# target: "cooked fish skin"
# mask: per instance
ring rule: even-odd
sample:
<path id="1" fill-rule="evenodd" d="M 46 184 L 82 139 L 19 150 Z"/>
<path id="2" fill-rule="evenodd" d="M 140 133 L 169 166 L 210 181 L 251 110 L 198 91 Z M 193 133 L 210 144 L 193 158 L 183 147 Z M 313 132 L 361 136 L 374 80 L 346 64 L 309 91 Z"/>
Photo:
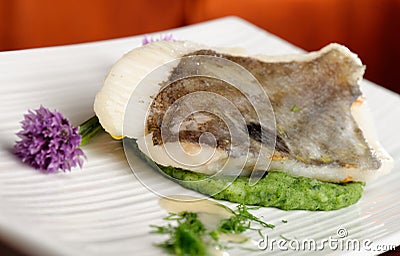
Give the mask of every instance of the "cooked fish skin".
<path id="1" fill-rule="evenodd" d="M 204 113 L 193 115 L 189 123 L 179 131 L 179 141 L 169 141 L 168 136 L 160 138 L 161 129 L 156 122 L 151 122 L 153 116 L 150 114 L 146 124 L 147 133 L 145 137 L 135 134 L 131 137 L 137 137 L 140 149 L 159 164 L 168 165 L 208 174 L 218 173 L 223 166 L 225 174 L 238 174 L 238 170 L 243 169 L 242 175 L 249 175 L 252 171 L 279 170 L 298 176 L 303 176 L 333 182 L 368 181 L 390 171 L 393 161 L 376 140 L 371 127 L 363 126 L 366 102 L 360 90 L 359 83 L 364 72 L 364 67 L 358 58 L 343 46 L 332 44 L 318 51 L 309 54 L 280 57 L 256 56 L 250 57 L 238 55 L 226 49 L 218 50 L 192 44 L 188 47 L 181 42 L 158 42 L 135 54 L 163 56 L 162 61 L 190 55 L 214 56 L 235 62 L 247 69 L 257 78 L 269 96 L 276 118 L 277 143 L 273 155 L 259 150 L 268 138 L 268 133 L 272 128 L 267 125 L 258 123 L 253 111 L 245 104 L 236 105 L 246 121 L 245 127 L 239 127 L 244 133 L 248 132 L 250 136 L 249 154 L 240 154 L 241 150 L 229 149 L 229 134 L 216 118 Z M 213 93 L 227 92 L 226 86 L 202 77 L 194 79 L 182 80 L 171 85 L 171 92 L 176 91 L 191 93 L 204 90 L 200 84 L 211 84 Z M 195 160 L 192 166 L 182 165 L 169 157 L 168 151 L 177 151 L 177 143 L 194 156 L 200 149 L 211 154 L 211 158 L 203 159 L 199 154 L 199 159 Z M 159 78 L 160 84 L 149 90 L 148 95 L 156 99 L 163 83 L 168 80 L 173 81 L 173 74 L 186 67 L 178 65 L 168 77 Z M 198 142 L 203 131 L 212 132 L 216 139 L 216 144 Z M 108 77 L 114 76 L 123 69 L 127 73 L 125 64 L 116 63 L 118 68 L 113 68 Z M 100 106 L 103 112 L 109 112 L 98 96 L 95 103 L 95 112 Z M 230 98 L 234 103 L 241 93 L 233 92 Z M 156 67 L 151 57 L 146 59 L 148 67 Z M 103 126 L 108 126 L 106 121 L 96 112 Z M 134 64 L 139 61 L 129 57 L 132 53 L 125 56 Z M 163 117 L 163 111 L 157 110 L 158 120 Z M 172 106 L 171 102 L 164 102 L 164 109 Z M 117 78 L 117 86 L 110 86 L 114 90 L 118 90 L 119 82 Z M 145 104 L 150 104 L 156 102 L 150 100 Z M 204 65 L 200 68 L 213 69 Z M 163 93 L 169 92 L 164 88 Z M 224 165 L 229 160 L 228 166 Z"/>
<path id="2" fill-rule="evenodd" d="M 293 158 L 306 163 L 312 163 L 317 165 L 330 164 L 343 166 L 347 165 L 361 170 L 370 169 L 378 169 L 381 164 L 368 145 L 360 129 L 351 114 L 350 106 L 362 95 L 358 82 L 364 72 L 364 67 L 357 60 L 348 55 L 344 55 L 338 48 L 333 48 L 310 61 L 296 61 L 276 63 L 267 63 L 252 58 L 221 55 L 207 51 L 201 51 L 194 53 L 201 55 L 214 55 L 231 60 L 241 65 L 251 72 L 260 82 L 268 95 L 274 110 L 278 129 L 278 135 L 286 144 L 289 152 L 276 151 L 286 157 Z"/>

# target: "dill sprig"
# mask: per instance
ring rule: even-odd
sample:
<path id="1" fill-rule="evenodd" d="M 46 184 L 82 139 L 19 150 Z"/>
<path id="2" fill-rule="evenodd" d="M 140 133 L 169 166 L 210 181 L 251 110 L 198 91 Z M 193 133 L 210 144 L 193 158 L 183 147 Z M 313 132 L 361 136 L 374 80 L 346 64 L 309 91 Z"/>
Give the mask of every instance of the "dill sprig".
<path id="1" fill-rule="evenodd" d="M 173 227 L 170 223 L 166 226 L 157 226 L 153 225 L 151 226 L 156 229 L 152 233 L 164 234 L 169 235 L 169 239 L 156 245 L 165 249 L 169 253 L 175 255 L 207 255 L 207 247 L 204 242 L 205 230 L 204 224 L 199 220 L 196 213 L 188 212 L 184 212 L 177 214 L 172 213 L 167 217 L 163 219 L 167 220 L 171 220 L 169 221 L 177 220 L 177 225 Z"/>
<path id="2" fill-rule="evenodd" d="M 251 226 L 253 222 L 257 223 L 264 228 L 274 228 L 275 226 L 261 220 L 249 212 L 248 210 L 259 209 L 255 207 L 250 208 L 243 204 L 237 206 L 237 211 L 232 211 L 233 216 L 227 219 L 223 219 L 213 230 L 206 230 L 205 226 L 198 218 L 197 213 L 189 212 L 185 211 L 177 214 L 171 212 L 164 220 L 178 222 L 174 226 L 169 223 L 165 226 L 150 225 L 154 229 L 152 233 L 162 234 L 170 236 L 167 240 L 156 245 L 164 249 L 169 253 L 175 255 L 196 255 L 201 256 L 210 254 L 209 253 L 208 249 L 213 246 L 217 248 L 224 248 L 224 245 L 219 242 L 219 234 L 223 233 L 240 234 L 248 230 L 256 230 L 262 237 L 261 228 L 254 228 Z"/>
<path id="3" fill-rule="evenodd" d="M 269 228 L 273 229 L 275 226 L 271 224 L 265 222 L 261 220 L 249 212 L 248 209 L 258 209 L 259 207 L 248 208 L 245 204 L 239 204 L 236 211 L 233 211 L 234 215 L 228 219 L 225 219 L 220 222 L 218 226 L 218 231 L 225 233 L 230 233 L 239 234 L 244 232 L 249 229 L 256 230 L 260 229 L 255 229 L 251 227 L 251 222 L 255 222 L 259 224 L 265 228 Z"/>

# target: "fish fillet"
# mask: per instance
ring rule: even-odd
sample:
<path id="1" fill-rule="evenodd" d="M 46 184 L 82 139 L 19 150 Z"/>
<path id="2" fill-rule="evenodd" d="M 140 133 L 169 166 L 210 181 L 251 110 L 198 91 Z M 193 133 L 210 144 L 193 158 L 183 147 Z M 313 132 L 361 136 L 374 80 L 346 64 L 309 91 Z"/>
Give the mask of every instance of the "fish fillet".
<path id="1" fill-rule="evenodd" d="M 337 44 L 328 45 L 319 51 L 306 54 L 273 57 L 261 55 L 247 56 L 236 49 L 217 49 L 189 42 L 164 42 L 160 41 L 132 50 L 113 66 L 95 100 L 95 111 L 103 127 L 114 137 L 126 136 L 136 138 L 140 149 L 158 164 L 209 174 L 242 175 L 249 175 L 259 172 L 279 170 L 295 176 L 302 176 L 332 182 L 367 181 L 374 179 L 390 171 L 394 162 L 378 142 L 369 117 L 365 99 L 359 87 L 365 68 L 359 59 L 345 47 Z M 252 74 L 269 98 L 267 103 L 258 91 L 249 92 L 255 94 L 251 103 L 241 89 L 215 76 L 234 77 L 238 79 L 246 74 L 240 71 L 232 73 L 225 66 L 226 61 L 237 64 Z M 173 63 L 141 88 L 137 88 L 153 70 L 170 61 Z M 273 116 L 265 109 L 266 120 L 260 121 L 258 117 L 258 106 L 269 105 L 273 108 Z M 213 112 L 208 110 L 225 101 L 222 110 Z M 128 113 L 130 119 L 139 120 L 124 126 L 124 119 Z M 191 57 L 192 62 L 183 61 L 182 57 Z M 167 127 L 162 122 L 169 123 Z"/>

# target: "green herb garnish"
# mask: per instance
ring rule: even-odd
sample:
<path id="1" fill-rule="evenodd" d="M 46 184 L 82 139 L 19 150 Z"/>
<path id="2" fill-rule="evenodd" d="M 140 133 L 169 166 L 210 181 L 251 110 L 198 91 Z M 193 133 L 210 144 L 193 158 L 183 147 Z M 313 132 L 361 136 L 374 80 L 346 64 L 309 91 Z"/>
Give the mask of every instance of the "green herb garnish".
<path id="1" fill-rule="evenodd" d="M 301 108 L 297 107 L 294 103 L 294 106 L 293 104 L 290 110 L 292 112 L 297 113 L 301 111 Z"/>
<path id="2" fill-rule="evenodd" d="M 152 233 L 165 234 L 170 235 L 169 239 L 164 242 L 157 245 L 165 249 L 168 253 L 176 255 L 207 255 L 207 247 L 204 241 L 205 237 L 205 228 L 202 222 L 198 220 L 197 214 L 190 212 L 184 212 L 177 214 L 171 214 L 164 220 L 177 220 L 177 226 L 172 226 L 170 223 L 166 226 L 151 226 L 156 229 Z"/>
<path id="3" fill-rule="evenodd" d="M 223 220 L 219 223 L 218 227 L 218 231 L 225 233 L 232 233 L 237 234 L 242 233 L 247 230 L 251 229 L 251 222 L 253 221 L 259 223 L 263 227 L 270 228 L 274 228 L 275 226 L 267 223 L 261 220 L 249 212 L 248 209 L 257 209 L 260 207 L 256 207 L 248 208 L 245 204 L 241 204 L 237 206 L 237 211 L 233 211 L 234 215 L 228 219 Z M 255 229 L 258 230 L 260 229 Z"/>
<path id="4" fill-rule="evenodd" d="M 262 238 L 263 236 L 260 228 L 254 228 L 250 225 L 254 222 L 258 223 L 262 228 L 272 228 L 276 227 L 261 220 L 249 212 L 248 209 L 258 209 L 259 207 L 248 208 L 244 203 L 237 206 L 237 211 L 232 211 L 234 215 L 228 219 L 224 219 L 213 229 L 211 231 L 206 229 L 204 225 L 198 218 L 197 213 L 189 212 L 182 212 L 178 214 L 171 213 L 163 220 L 172 221 L 177 221 L 176 225 L 172 225 L 169 223 L 165 226 L 160 226 L 152 225 L 153 230 L 152 233 L 162 234 L 170 236 L 167 240 L 156 245 L 164 249 L 169 253 L 175 255 L 199 255 L 197 256 L 209 255 L 208 249 L 212 247 L 221 248 L 226 247 L 220 243 L 219 238 L 221 233 L 239 234 L 249 230 L 256 230 Z"/>

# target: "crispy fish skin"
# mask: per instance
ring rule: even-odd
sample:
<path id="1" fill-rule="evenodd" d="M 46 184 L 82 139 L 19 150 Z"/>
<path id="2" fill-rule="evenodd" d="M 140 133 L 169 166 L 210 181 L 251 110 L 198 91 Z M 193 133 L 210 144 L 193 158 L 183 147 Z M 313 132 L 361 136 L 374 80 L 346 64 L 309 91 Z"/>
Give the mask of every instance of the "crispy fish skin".
<path id="1" fill-rule="evenodd" d="M 197 167 L 183 166 L 169 158 L 164 146 L 174 146 L 177 142 L 168 140 L 168 136 L 160 138 L 160 121 L 163 111 L 172 105 L 173 101 L 163 101 L 158 93 L 163 82 L 168 79 L 173 80 L 173 74 L 160 80 L 159 88 L 153 88 L 149 95 L 155 98 L 163 109 L 153 108 L 146 123 L 147 134 L 144 138 L 137 136 L 140 149 L 158 163 L 167 166 L 173 166 L 207 174 L 212 174 L 219 171 L 228 158 L 246 158 L 243 175 L 247 175 L 252 172 L 255 166 L 259 169 L 279 170 L 295 176 L 303 176 L 333 182 L 368 181 L 390 171 L 393 161 L 376 140 L 371 127 L 364 125 L 365 111 L 365 101 L 360 90 L 359 84 L 365 69 L 360 60 L 345 47 L 337 44 L 332 44 L 318 51 L 309 54 L 280 57 L 256 56 L 251 57 L 236 55 L 228 50 L 220 51 L 192 44 L 188 47 L 179 42 L 157 42 L 142 50 L 144 55 L 149 54 L 155 55 L 159 52 L 164 60 L 191 55 L 200 55 L 215 56 L 235 62 L 247 69 L 257 78 L 268 95 L 275 113 L 277 133 L 277 146 L 274 154 L 267 159 L 260 158 L 257 162 L 259 154 L 257 150 L 263 142 L 263 137 L 270 128 L 261 126 L 251 110 L 246 104 L 237 104 L 246 121 L 246 127 L 239 128 L 250 133 L 250 157 L 231 154 L 232 150 L 227 148 L 229 140 L 227 131 L 215 118 L 202 113 L 202 117 L 194 115 L 189 122 L 193 125 L 184 126 L 179 135 L 181 145 L 186 151 L 196 153 L 199 149 L 199 135 L 205 131 L 212 131 L 217 140 L 217 148 L 201 144 L 202 150 L 216 151 L 213 157 L 204 165 Z M 216 93 L 227 92 L 226 85 L 202 77 L 192 80 L 180 81 L 171 85 L 170 97 L 176 90 L 183 94 L 204 90 L 201 85 L 207 84 Z M 233 90 L 228 98 L 235 102 L 242 96 Z M 234 160 L 227 173 L 236 173 Z M 186 67 L 178 65 L 173 72 L 178 72 Z M 147 58 L 147 63 L 151 63 L 151 58 Z M 157 112 L 158 118 L 151 114 Z M 169 93 L 164 88 L 163 93 Z"/>

